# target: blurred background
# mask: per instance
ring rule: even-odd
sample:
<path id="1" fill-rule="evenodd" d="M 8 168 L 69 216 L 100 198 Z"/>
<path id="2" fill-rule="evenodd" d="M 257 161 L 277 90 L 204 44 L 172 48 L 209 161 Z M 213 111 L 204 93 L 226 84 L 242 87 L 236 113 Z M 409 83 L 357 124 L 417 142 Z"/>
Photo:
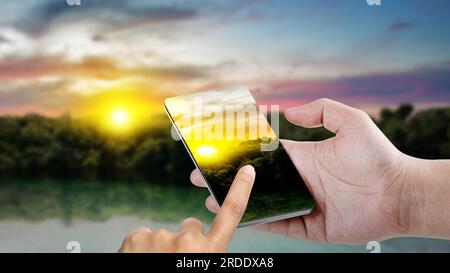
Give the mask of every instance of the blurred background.
<path id="1" fill-rule="evenodd" d="M 422 158 L 450 158 L 450 2 L 446 0 L 382 0 L 380 6 L 369 6 L 366 0 L 348 1 L 317 0 L 313 1 L 263 1 L 243 0 L 213 1 L 163 1 L 81 0 L 79 5 L 69 5 L 66 0 L 2 1 L 0 12 L 0 251 L 30 252 L 35 251 L 66 252 L 67 241 L 79 241 L 83 252 L 115 252 L 126 233 L 136 226 L 164 227 L 175 230 L 182 219 L 193 215 L 209 223 L 213 216 L 203 207 L 207 192 L 190 185 L 189 174 L 194 167 L 182 144 L 170 138 L 170 122 L 163 112 L 163 98 L 192 92 L 243 85 L 249 87 L 259 104 L 280 105 L 281 110 L 322 97 L 328 97 L 367 111 L 393 143 L 403 152 Z M 367 252 L 365 245 L 353 246 L 309 243 L 242 228 L 238 231 L 230 247 L 233 252 Z M 432 239 L 400 238 L 381 242 L 382 252 L 450 252 L 450 242 Z M 290 125 L 282 116 L 279 136 L 299 140 L 320 140 L 331 136 L 323 129 L 303 129 Z"/>

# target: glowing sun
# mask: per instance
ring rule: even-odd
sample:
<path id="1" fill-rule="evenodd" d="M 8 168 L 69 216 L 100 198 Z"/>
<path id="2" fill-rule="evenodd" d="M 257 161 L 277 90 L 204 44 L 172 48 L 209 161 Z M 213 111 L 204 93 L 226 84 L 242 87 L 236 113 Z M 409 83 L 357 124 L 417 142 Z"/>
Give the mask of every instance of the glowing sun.
<path id="1" fill-rule="evenodd" d="M 118 109 L 114 109 L 110 114 L 110 117 L 109 117 L 111 124 L 115 126 L 116 127 L 122 128 L 128 126 L 130 123 L 131 119 L 129 111 L 123 108 L 116 108 Z"/>

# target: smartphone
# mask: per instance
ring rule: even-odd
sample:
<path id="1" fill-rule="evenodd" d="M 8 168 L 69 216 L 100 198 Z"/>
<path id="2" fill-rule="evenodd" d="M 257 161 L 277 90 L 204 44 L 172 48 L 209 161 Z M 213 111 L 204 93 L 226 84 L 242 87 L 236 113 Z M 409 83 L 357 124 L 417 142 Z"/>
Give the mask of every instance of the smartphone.
<path id="1" fill-rule="evenodd" d="M 172 123 L 178 138 L 182 141 L 195 165 L 205 180 L 211 194 L 220 206 L 223 202 L 238 170 L 243 166 L 249 164 L 255 168 L 256 176 L 246 211 L 238 227 L 271 222 L 303 215 L 310 213 L 314 207 L 315 202 L 302 178 L 279 140 L 277 135 L 270 125 L 264 113 L 259 108 L 249 90 L 244 87 L 237 87 L 228 89 L 208 91 L 165 99 L 164 107 Z"/>

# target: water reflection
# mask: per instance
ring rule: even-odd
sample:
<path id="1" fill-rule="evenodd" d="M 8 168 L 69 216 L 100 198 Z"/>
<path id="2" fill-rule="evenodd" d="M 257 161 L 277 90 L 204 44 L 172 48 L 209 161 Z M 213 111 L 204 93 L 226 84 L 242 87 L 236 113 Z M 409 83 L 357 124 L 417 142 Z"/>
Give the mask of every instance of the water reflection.
<path id="1" fill-rule="evenodd" d="M 188 184 L 184 187 L 154 183 L 150 184 L 137 180 L 133 177 L 128 180 L 95 180 L 84 178 L 44 178 L 16 178 L 8 179 L 4 178 L 0 180 L 0 220 L 6 220 L 19 219 L 29 221 L 39 221 L 54 218 L 60 219 L 68 226 L 74 218 L 84 219 L 94 221 L 104 221 L 113 216 L 126 215 L 131 215 L 163 222 L 173 222 L 190 215 L 203 219 L 210 220 L 211 216 L 204 207 L 204 199 L 207 193 Z"/>
<path id="2" fill-rule="evenodd" d="M 210 223 L 212 216 L 204 207 L 204 199 L 207 195 L 206 191 L 189 186 L 183 187 L 167 184 L 162 182 L 149 184 L 134 177 L 116 179 L 90 178 L 35 178 L 0 178 L 0 252 L 14 251 L 19 252 L 68 252 L 65 245 L 70 241 L 79 241 L 83 252 L 107 252 L 116 251 L 126 233 L 131 229 L 138 226 L 149 226 L 154 229 L 164 227 L 175 231 L 183 218 L 193 216 Z M 238 230 L 230 246 L 230 251 L 237 252 L 366 252 L 365 246 L 347 246 L 310 243 L 256 231 L 246 228 Z M 450 252 L 450 241 L 412 238 L 402 238 L 381 242 L 382 252 L 412 252 L 417 251 Z"/>

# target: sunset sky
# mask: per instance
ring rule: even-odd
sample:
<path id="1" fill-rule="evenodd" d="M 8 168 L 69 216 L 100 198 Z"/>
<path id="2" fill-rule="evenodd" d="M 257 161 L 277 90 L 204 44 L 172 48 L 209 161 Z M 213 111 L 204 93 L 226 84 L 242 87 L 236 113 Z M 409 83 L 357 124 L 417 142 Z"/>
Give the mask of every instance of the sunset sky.
<path id="1" fill-rule="evenodd" d="M 279 104 L 284 107 L 300 104 L 322 97 L 329 97 L 375 113 L 382 106 L 393 106 L 407 101 L 422 107 L 450 105 L 450 0 L 383 0 L 380 7 L 368 6 L 365 0 L 340 1 L 328 0 L 302 1 L 254 1 L 250 0 L 214 1 L 163 1 L 81 0 L 82 6 L 68 6 L 65 0 L 7 0 L 2 2 L 0 10 L 0 115 L 33 112 L 54 115 L 69 111 L 74 115 L 88 115 L 107 101 L 110 105 L 126 100 L 140 108 L 148 107 L 153 112 L 161 112 L 164 98 L 196 91 L 245 85 L 249 87 L 260 104 Z"/>

